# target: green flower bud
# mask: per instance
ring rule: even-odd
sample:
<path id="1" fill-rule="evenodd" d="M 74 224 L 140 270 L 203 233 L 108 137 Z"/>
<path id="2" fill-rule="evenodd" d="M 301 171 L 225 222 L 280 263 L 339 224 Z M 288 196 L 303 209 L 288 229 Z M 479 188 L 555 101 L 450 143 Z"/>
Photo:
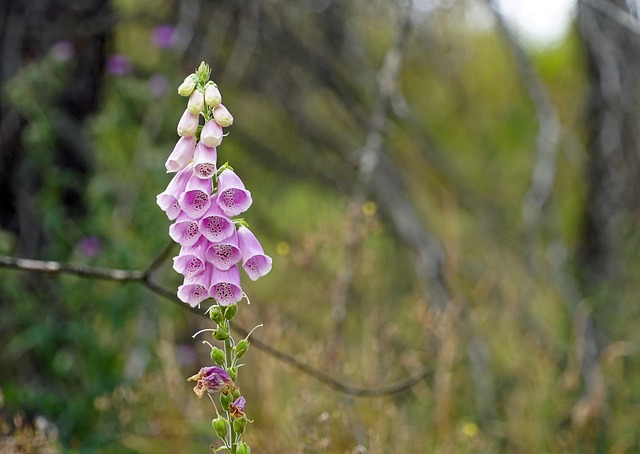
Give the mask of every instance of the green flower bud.
<path id="1" fill-rule="evenodd" d="M 220 396 L 220 401 L 223 408 L 223 409 L 228 410 L 229 408 L 230 403 L 232 403 L 234 399 L 231 393 L 221 393 Z"/>
<path id="2" fill-rule="evenodd" d="M 236 450 L 236 454 L 250 454 L 251 450 L 249 446 L 244 442 L 240 442 L 237 446 Z"/>
<path id="3" fill-rule="evenodd" d="M 227 422 L 223 417 L 218 417 L 212 420 L 212 426 L 214 430 L 219 437 L 223 439 L 226 437 L 227 433 Z"/>
<path id="4" fill-rule="evenodd" d="M 227 371 L 234 382 L 237 378 L 237 369 L 236 367 L 232 367 Z"/>
<path id="5" fill-rule="evenodd" d="M 244 431 L 247 421 L 246 417 L 243 417 L 238 419 L 234 419 L 232 423 L 233 429 L 234 432 L 238 434 L 242 434 Z"/>
<path id="6" fill-rule="evenodd" d="M 248 349 L 250 344 L 247 340 L 248 339 L 243 339 L 238 342 L 238 344 L 234 347 L 235 351 L 235 357 L 238 359 L 242 358 Z"/>
<path id="7" fill-rule="evenodd" d="M 237 313 L 238 312 L 238 308 L 237 304 L 234 304 L 227 307 L 224 313 L 224 317 L 228 320 L 232 320 L 233 318 Z"/>
<path id="8" fill-rule="evenodd" d="M 241 396 L 240 391 L 237 387 L 232 390 L 231 394 L 234 400 L 238 399 Z"/>
<path id="9" fill-rule="evenodd" d="M 217 364 L 221 366 L 224 365 L 225 361 L 225 355 L 223 351 L 219 348 L 215 347 L 213 347 L 210 354 L 212 360 Z"/>
<path id="10" fill-rule="evenodd" d="M 213 337 L 218 340 L 223 341 L 229 338 L 229 334 L 227 330 L 221 327 L 219 327 L 213 331 Z"/>
<path id="11" fill-rule="evenodd" d="M 221 311 L 219 307 L 213 307 L 210 311 L 210 319 L 214 322 L 218 324 L 220 324 L 223 320 L 223 316 Z"/>
<path id="12" fill-rule="evenodd" d="M 196 86 L 196 82 L 197 78 L 195 74 L 191 74 L 184 79 L 183 83 L 179 86 L 178 91 L 179 95 L 184 96 L 190 96 L 193 92 Z"/>

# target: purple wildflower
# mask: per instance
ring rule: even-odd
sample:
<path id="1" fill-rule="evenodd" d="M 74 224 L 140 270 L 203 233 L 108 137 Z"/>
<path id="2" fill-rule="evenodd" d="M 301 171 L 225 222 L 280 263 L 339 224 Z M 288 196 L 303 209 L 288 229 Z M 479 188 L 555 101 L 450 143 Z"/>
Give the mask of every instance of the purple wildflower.
<path id="1" fill-rule="evenodd" d="M 216 148 L 208 147 L 201 141 L 196 147 L 193 158 L 194 168 L 194 172 L 198 177 L 203 179 L 207 178 L 211 178 L 216 171 L 217 152 Z"/>
<path id="2" fill-rule="evenodd" d="M 176 45 L 177 41 L 177 34 L 176 30 L 174 26 L 169 24 L 164 24 L 158 26 L 154 28 L 152 38 L 153 45 L 158 48 L 170 48 Z"/>
<path id="3" fill-rule="evenodd" d="M 107 57 L 106 64 L 106 71 L 112 75 L 121 76 L 126 75 L 130 73 L 132 69 L 132 65 L 130 59 L 124 55 L 118 54 L 113 54 Z"/>
<path id="4" fill-rule="evenodd" d="M 192 307 L 198 306 L 209 297 L 209 290 L 211 286 L 211 279 L 213 268 L 210 264 L 205 264 L 204 272 L 200 273 L 190 278 L 185 278 L 183 285 L 179 286 L 177 294 L 178 298 Z"/>
<path id="5" fill-rule="evenodd" d="M 194 136 L 189 137 L 181 137 L 177 142 L 172 152 L 166 162 L 165 167 L 169 173 L 178 171 L 185 168 L 193 157 L 196 144 L 196 140 Z"/>
<path id="6" fill-rule="evenodd" d="M 199 219 L 207 210 L 210 206 L 211 202 L 210 197 L 212 189 L 212 181 L 209 179 L 202 179 L 193 173 L 186 185 L 184 193 L 179 197 L 179 202 L 182 209 L 191 219 Z"/>
<path id="7" fill-rule="evenodd" d="M 245 189 L 244 185 L 240 178 L 230 169 L 226 169 L 218 176 L 218 193 L 216 201 L 225 214 L 229 216 L 235 216 L 247 210 L 250 206 L 252 202 L 251 193 Z"/>
<path id="8" fill-rule="evenodd" d="M 188 381 L 197 381 L 194 391 L 201 399 L 205 392 L 212 393 L 223 390 L 226 388 L 236 388 L 229 374 L 222 368 L 218 366 L 208 366 L 200 369 L 198 373 L 189 378 Z"/>
<path id="9" fill-rule="evenodd" d="M 243 295 L 240 285 L 240 274 L 237 265 L 233 265 L 227 270 L 213 269 L 210 292 L 210 296 L 215 299 L 218 304 L 222 306 L 228 306 L 241 300 Z"/>
<path id="10" fill-rule="evenodd" d="M 201 238 L 192 246 L 182 246 L 179 255 L 173 258 L 174 262 L 173 268 L 178 272 L 184 275 L 186 279 L 191 279 L 205 271 L 205 256 L 210 243 L 205 238 Z M 208 283 L 205 287 L 209 288 Z"/>
<path id="11" fill-rule="evenodd" d="M 193 246 L 201 236 L 201 232 L 199 231 L 198 222 L 188 217 L 185 213 L 181 213 L 177 218 L 175 222 L 170 226 L 169 231 L 170 237 L 177 243 L 183 246 Z"/>
<path id="12" fill-rule="evenodd" d="M 218 269 L 223 270 L 227 270 L 237 263 L 242 257 L 241 251 L 238 247 L 238 238 L 235 229 L 228 238 L 216 243 L 210 244 L 206 252 L 206 260 L 210 262 Z"/>
<path id="13" fill-rule="evenodd" d="M 213 243 L 222 241 L 232 235 L 235 231 L 235 226 L 231 220 L 225 215 L 214 200 L 212 200 L 211 205 L 207 211 L 199 222 L 199 229 L 203 236 Z"/>
<path id="14" fill-rule="evenodd" d="M 193 173 L 193 168 L 190 164 L 188 165 L 177 173 L 170 182 L 165 191 L 157 195 L 156 200 L 161 209 L 165 212 L 170 220 L 173 220 L 177 218 L 181 211 L 181 207 L 179 203 L 179 199 L 185 189 L 186 185 Z"/>
<path id="15" fill-rule="evenodd" d="M 269 272 L 272 267 L 272 258 L 264 254 L 264 251 L 260 243 L 252 232 L 248 228 L 241 226 L 237 232 L 239 246 L 242 253 L 242 264 L 243 268 L 251 280 L 255 281 Z"/>

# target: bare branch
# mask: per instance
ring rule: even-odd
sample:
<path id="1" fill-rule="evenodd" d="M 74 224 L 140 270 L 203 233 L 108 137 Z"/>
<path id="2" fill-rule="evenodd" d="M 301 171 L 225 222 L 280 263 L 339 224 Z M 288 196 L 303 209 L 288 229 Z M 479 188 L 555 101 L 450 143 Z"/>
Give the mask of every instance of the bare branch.
<path id="1" fill-rule="evenodd" d="M 76 265 L 54 261 L 46 261 L 26 259 L 7 256 L 0 256 L 0 268 L 28 271 L 54 275 L 69 274 L 84 278 L 88 278 L 108 280 L 119 282 L 136 282 L 157 294 L 179 305 L 183 308 L 199 316 L 209 318 L 206 314 L 179 301 L 174 293 L 167 290 L 150 279 L 148 274 L 157 267 L 158 259 L 154 260 L 146 271 L 138 270 L 126 270 Z M 272 347 L 267 343 L 252 335 L 251 342 L 256 348 L 310 376 L 320 382 L 338 392 L 356 397 L 371 397 L 391 395 L 408 390 L 427 377 L 431 370 L 425 367 L 416 373 L 403 380 L 378 387 L 360 387 L 348 385 L 341 380 L 335 379 L 318 369 L 298 360 L 290 355 Z M 233 324 L 233 330 L 244 336 L 248 335 L 248 330 Z M 166 256 L 170 248 L 166 248 L 160 256 Z"/>

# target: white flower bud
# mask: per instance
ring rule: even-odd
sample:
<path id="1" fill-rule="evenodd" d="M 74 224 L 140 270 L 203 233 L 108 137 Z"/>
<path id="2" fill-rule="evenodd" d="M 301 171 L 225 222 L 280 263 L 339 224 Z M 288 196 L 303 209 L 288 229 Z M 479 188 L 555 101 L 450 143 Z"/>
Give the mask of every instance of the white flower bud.
<path id="1" fill-rule="evenodd" d="M 233 124 L 233 117 L 223 104 L 221 104 L 214 108 L 213 115 L 214 119 L 216 123 L 223 127 L 227 127 Z"/>
<path id="2" fill-rule="evenodd" d="M 196 89 L 191 95 L 188 104 L 188 109 L 191 113 L 195 114 L 199 114 L 204 108 L 204 96 L 202 92 Z"/>
<path id="3" fill-rule="evenodd" d="M 184 96 L 190 96 L 196 87 L 195 74 L 192 74 L 184 79 L 183 83 L 179 86 L 178 91 L 179 95 Z"/>
<path id="4" fill-rule="evenodd" d="M 187 108 L 178 123 L 177 130 L 178 135 L 182 137 L 195 136 L 199 122 L 199 118 L 197 114 L 192 114 Z"/>
<path id="5" fill-rule="evenodd" d="M 221 94 L 219 90 L 215 84 L 210 84 L 206 87 L 205 94 L 205 100 L 206 104 L 213 108 L 219 106 L 222 100 Z"/>

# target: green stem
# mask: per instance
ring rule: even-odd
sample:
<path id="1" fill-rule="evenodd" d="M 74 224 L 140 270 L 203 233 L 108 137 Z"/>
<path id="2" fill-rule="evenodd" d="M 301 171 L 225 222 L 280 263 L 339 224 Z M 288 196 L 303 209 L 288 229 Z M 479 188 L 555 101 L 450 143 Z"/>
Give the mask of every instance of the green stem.
<path id="1" fill-rule="evenodd" d="M 225 365 L 225 369 L 228 370 L 232 367 L 233 363 L 232 350 L 233 344 L 233 340 L 230 334 L 228 338 L 224 341 Z M 231 447 L 231 454 L 236 454 L 237 445 L 233 430 L 232 424 L 229 424 L 228 432 L 229 440 L 229 444 Z M 231 333 L 230 325 L 229 321 L 225 319 L 223 322 L 223 327 L 227 332 Z M 232 420 L 231 415 L 228 409 L 225 409 L 227 420 L 231 422 Z"/>

